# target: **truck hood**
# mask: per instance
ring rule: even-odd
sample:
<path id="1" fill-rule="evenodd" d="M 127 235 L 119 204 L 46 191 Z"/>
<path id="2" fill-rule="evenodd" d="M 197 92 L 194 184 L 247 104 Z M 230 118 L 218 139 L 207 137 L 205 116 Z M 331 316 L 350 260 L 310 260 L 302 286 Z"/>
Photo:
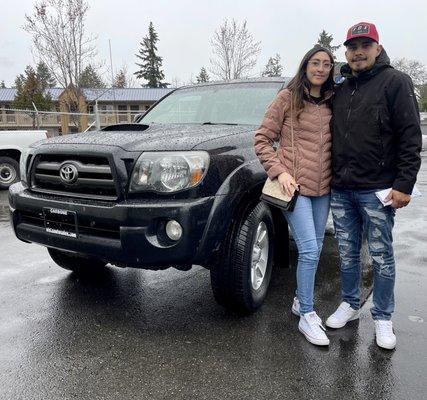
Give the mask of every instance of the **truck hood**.
<path id="1" fill-rule="evenodd" d="M 38 144 L 41 145 L 59 145 L 63 144 L 82 145 L 98 145 L 119 147 L 127 151 L 191 150 L 196 146 L 200 146 L 202 143 L 223 137 L 253 130 L 254 126 L 244 125 L 212 125 L 190 124 L 152 124 L 144 130 L 111 130 L 115 127 L 108 127 L 109 131 L 92 131 L 83 133 L 66 135 L 49 139 Z"/>

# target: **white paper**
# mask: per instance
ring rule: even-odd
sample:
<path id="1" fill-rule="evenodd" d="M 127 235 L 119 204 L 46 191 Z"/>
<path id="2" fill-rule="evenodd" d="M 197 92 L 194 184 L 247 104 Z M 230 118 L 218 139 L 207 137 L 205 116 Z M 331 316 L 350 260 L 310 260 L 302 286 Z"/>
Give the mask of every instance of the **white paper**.
<path id="1" fill-rule="evenodd" d="M 392 204 L 392 200 L 385 202 L 385 199 L 388 195 L 391 192 L 392 188 L 386 188 L 388 189 L 384 189 L 375 193 L 376 195 L 383 205 L 383 206 L 387 206 Z M 411 194 L 411 199 L 422 196 L 421 192 L 419 190 L 416 185 L 414 185 L 413 190 Z"/>

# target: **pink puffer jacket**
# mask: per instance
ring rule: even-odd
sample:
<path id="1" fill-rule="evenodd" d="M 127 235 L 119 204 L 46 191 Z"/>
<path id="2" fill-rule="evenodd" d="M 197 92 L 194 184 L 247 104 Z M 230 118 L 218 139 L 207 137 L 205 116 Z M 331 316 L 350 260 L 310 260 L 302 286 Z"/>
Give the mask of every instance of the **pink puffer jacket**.
<path id="1" fill-rule="evenodd" d="M 300 187 L 300 194 L 307 196 L 320 196 L 330 192 L 331 169 L 331 135 L 330 128 L 331 110 L 325 101 L 331 97 L 332 93 L 326 93 L 325 100 L 317 104 L 308 101 L 304 101 L 305 106 L 298 119 L 294 118 L 293 124 L 294 136 L 295 166 L 296 172 L 293 168 L 293 154 L 291 140 L 291 133 L 290 104 L 291 94 L 288 88 L 280 91 L 268 108 L 261 124 L 255 135 L 255 152 L 263 165 L 270 179 L 274 179 L 283 172 L 287 172 L 295 178 Z M 273 143 L 279 139 L 279 145 L 276 151 L 273 147 Z"/>

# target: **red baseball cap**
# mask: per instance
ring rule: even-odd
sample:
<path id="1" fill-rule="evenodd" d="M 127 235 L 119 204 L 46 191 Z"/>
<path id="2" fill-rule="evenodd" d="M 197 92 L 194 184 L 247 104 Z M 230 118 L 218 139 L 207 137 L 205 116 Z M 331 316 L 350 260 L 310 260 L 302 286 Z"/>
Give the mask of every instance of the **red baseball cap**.
<path id="1" fill-rule="evenodd" d="M 367 22 L 360 22 L 350 27 L 347 33 L 347 38 L 344 43 L 345 47 L 351 39 L 360 37 L 364 37 L 369 38 L 373 40 L 378 43 L 379 41 L 379 37 L 378 32 L 375 25 L 371 23 Z"/>

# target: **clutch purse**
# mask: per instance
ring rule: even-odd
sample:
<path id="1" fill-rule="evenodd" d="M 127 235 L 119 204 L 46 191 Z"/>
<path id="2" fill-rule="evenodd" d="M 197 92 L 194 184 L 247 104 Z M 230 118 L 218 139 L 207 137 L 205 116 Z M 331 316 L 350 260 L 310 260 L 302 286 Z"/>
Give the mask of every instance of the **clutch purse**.
<path id="1" fill-rule="evenodd" d="M 296 203 L 299 191 L 295 190 L 292 196 L 288 196 L 282 192 L 278 179 L 270 180 L 268 177 L 263 187 L 261 197 L 260 195 L 260 200 L 268 204 L 279 208 L 286 211 L 293 211 Z"/>

